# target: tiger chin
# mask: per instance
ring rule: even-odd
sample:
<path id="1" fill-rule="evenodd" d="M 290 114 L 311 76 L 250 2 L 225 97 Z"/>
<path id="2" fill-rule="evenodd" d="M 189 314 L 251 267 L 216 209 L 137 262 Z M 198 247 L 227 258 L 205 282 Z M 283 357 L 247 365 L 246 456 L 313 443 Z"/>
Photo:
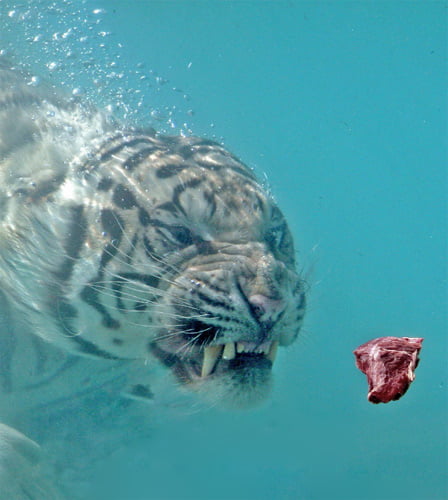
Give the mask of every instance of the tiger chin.
<path id="1" fill-rule="evenodd" d="M 298 335 L 305 311 L 305 286 L 297 271 L 293 242 L 285 218 L 267 190 L 259 182 L 253 172 L 221 145 L 198 137 L 162 136 L 151 130 L 127 129 L 98 111 L 50 90 L 31 87 L 20 73 L 0 64 L 0 285 L 7 302 L 19 314 L 23 314 L 37 337 L 68 352 L 100 360 L 156 360 L 172 372 L 180 386 L 219 406 L 236 408 L 252 407 L 267 397 L 271 388 L 271 373 L 277 350 L 292 343 Z"/>

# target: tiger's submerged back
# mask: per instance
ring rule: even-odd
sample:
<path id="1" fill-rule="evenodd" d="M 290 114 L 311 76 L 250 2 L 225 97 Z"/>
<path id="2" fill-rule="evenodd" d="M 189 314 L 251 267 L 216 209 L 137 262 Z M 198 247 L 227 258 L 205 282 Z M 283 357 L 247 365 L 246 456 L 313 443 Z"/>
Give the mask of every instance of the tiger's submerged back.
<path id="1" fill-rule="evenodd" d="M 57 401 L 72 403 L 91 391 L 92 395 L 106 394 L 110 405 L 122 396 L 122 391 L 142 400 L 158 397 L 148 381 L 153 370 L 168 373 L 180 390 L 199 394 L 200 399 L 230 407 L 250 407 L 266 397 L 271 386 L 271 370 L 277 347 L 291 344 L 299 332 L 305 308 L 304 284 L 296 272 L 292 237 L 279 209 L 248 168 L 220 145 L 200 138 L 161 136 L 152 131 L 127 130 L 95 109 L 61 97 L 54 92 L 27 85 L 26 77 L 6 66 L 0 66 L 0 303 L 1 389 L 0 419 L 9 424 L 22 421 L 24 412 L 36 412 L 36 408 L 54 408 Z M 29 489 L 23 498 L 49 498 Z M 16 481 L 30 483 L 29 476 Z"/>

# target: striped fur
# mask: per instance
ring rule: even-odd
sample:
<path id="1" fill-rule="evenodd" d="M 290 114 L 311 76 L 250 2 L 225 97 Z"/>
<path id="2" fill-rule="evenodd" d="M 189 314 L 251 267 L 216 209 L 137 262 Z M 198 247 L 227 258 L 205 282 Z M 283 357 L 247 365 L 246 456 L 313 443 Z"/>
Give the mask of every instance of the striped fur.
<path id="1" fill-rule="evenodd" d="M 263 399 L 269 385 L 271 361 L 261 354 L 262 346 L 288 345 L 297 337 L 305 310 L 304 285 L 297 274 L 292 239 L 282 213 L 248 168 L 220 145 L 198 137 L 163 137 L 151 130 L 128 130 L 93 108 L 62 97 L 50 88 L 34 88 L 26 84 L 26 76 L 3 65 L 0 69 L 0 290 L 2 364 L 0 368 L 0 388 L 14 404 L 0 407 L 4 419 L 10 418 L 10 409 L 43 408 L 103 387 L 119 391 L 130 386 L 132 395 L 146 400 L 154 396 L 143 375 L 141 381 L 142 367 L 148 360 L 168 368 L 182 387 L 198 392 L 213 402 L 235 400 L 238 406 Z M 227 345 L 243 347 L 250 352 L 234 354 L 230 360 L 219 358 L 211 374 L 199 376 L 207 347 L 222 349 Z"/>

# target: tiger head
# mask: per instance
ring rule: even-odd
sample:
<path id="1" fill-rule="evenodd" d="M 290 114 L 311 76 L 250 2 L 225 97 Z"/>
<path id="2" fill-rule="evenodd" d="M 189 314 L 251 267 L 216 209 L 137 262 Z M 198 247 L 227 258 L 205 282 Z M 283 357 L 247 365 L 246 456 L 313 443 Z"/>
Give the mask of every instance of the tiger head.
<path id="1" fill-rule="evenodd" d="M 297 337 L 305 310 L 304 284 L 296 272 L 293 241 L 285 220 L 272 198 L 256 179 L 251 171 L 220 145 L 195 138 L 159 138 L 156 148 L 152 145 L 132 169 L 133 182 L 129 182 L 126 188 L 116 186 L 113 197 L 117 203 L 135 210 L 140 232 L 133 245 L 132 274 L 120 268 L 114 270 L 114 274 L 126 280 L 122 285 L 122 302 L 136 302 L 124 307 L 142 310 L 140 333 L 147 339 L 145 348 L 173 373 L 182 387 L 199 393 L 209 401 L 227 406 L 251 406 L 265 397 L 271 385 L 271 370 L 278 346 L 288 346 Z M 147 287 L 148 296 L 138 301 L 134 300 L 137 279 L 139 287 Z"/>

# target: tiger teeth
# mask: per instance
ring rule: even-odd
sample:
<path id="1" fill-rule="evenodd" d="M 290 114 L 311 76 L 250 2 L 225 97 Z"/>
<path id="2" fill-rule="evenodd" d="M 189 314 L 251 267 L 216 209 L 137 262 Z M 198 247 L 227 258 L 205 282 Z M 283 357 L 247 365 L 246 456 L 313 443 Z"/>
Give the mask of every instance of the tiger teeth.
<path id="1" fill-rule="evenodd" d="M 236 354 L 235 343 L 233 342 L 225 344 L 225 345 L 223 353 L 223 359 L 226 360 L 232 360 L 235 356 Z"/>
<path id="2" fill-rule="evenodd" d="M 267 355 L 269 353 L 272 346 L 272 342 L 265 342 L 260 345 L 256 343 L 252 342 L 237 342 L 237 353 L 252 353 L 263 354 Z"/>
<path id="3" fill-rule="evenodd" d="M 268 359 L 273 363 L 275 360 L 279 343 L 278 341 L 274 341 L 270 347 L 270 348 L 267 354 L 266 355 L 267 359 Z"/>
<path id="4" fill-rule="evenodd" d="M 221 345 L 208 346 L 204 348 L 203 360 L 201 373 L 201 377 L 206 377 L 212 373 L 218 360 L 222 356 L 223 360 L 229 361 L 235 358 L 236 353 L 253 353 L 262 354 L 273 363 L 275 361 L 278 345 L 278 341 L 273 342 L 266 342 L 261 345 L 249 342 L 232 342 Z"/>
<path id="5" fill-rule="evenodd" d="M 223 345 L 218 345 L 216 346 L 209 346 L 204 348 L 203 364 L 202 365 L 201 377 L 205 377 L 209 375 L 213 370 L 215 366 L 216 362 L 220 355 L 222 351 Z"/>

